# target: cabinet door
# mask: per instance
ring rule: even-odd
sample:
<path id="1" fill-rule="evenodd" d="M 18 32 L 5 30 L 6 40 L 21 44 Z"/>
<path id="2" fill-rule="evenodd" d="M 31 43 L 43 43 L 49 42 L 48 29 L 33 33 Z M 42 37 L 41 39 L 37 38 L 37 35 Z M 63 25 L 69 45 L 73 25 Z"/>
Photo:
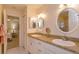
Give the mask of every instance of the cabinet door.
<path id="1" fill-rule="evenodd" d="M 35 53 L 37 54 L 37 53 L 41 54 L 45 54 L 54 53 L 53 51 L 48 50 L 48 47 L 46 50 L 45 46 L 47 46 L 43 43 L 45 42 L 42 42 L 42 41 L 31 38 L 30 39 L 30 43 L 29 41 L 30 45 L 29 47 L 30 47 L 29 51 L 31 48 L 31 53 Z M 32 51 L 33 51 L 34 52 L 32 52 Z"/>
<path id="2" fill-rule="evenodd" d="M 35 40 L 36 39 L 30 38 L 28 40 L 28 51 L 33 54 L 35 54 L 39 53 L 39 50 L 37 46 L 36 47 L 37 44 Z"/>
<path id="3" fill-rule="evenodd" d="M 31 53 L 34 48 L 32 46 L 32 39 L 29 37 L 28 36 L 27 43 L 27 48 L 28 52 L 30 52 Z"/>
<path id="4" fill-rule="evenodd" d="M 45 54 L 53 54 L 56 53 L 52 50 L 51 49 L 50 44 L 47 43 L 39 40 L 35 40 L 36 45 L 35 46 L 39 48 L 39 52 Z M 48 47 L 48 45 L 49 45 L 49 46 Z"/>
<path id="5" fill-rule="evenodd" d="M 42 54 L 69 54 L 74 53 L 63 49 L 59 47 L 57 47 L 51 44 L 49 44 L 45 42 L 31 38 L 29 40 L 29 45 L 28 45 L 29 47 L 29 51 L 32 53 L 39 54 L 37 53 Z"/>
<path id="6" fill-rule="evenodd" d="M 43 42 L 42 41 L 42 46 L 45 50 L 50 51 L 52 52 L 50 53 L 59 54 L 72 54 L 73 52 L 68 51 L 64 49 L 50 44 Z"/>
<path id="7" fill-rule="evenodd" d="M 68 51 L 62 48 L 52 45 L 42 41 L 38 40 L 33 40 L 34 44 L 34 46 L 37 46 L 35 47 L 40 48 L 38 49 L 40 53 L 44 53 L 49 54 L 47 53 L 54 54 L 72 54 L 73 52 Z"/>

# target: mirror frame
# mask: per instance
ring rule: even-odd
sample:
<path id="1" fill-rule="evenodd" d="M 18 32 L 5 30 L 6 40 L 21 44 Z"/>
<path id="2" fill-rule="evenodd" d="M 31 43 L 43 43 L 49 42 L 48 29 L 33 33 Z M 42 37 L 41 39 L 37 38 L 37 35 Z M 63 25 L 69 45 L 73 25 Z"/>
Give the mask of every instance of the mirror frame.
<path id="1" fill-rule="evenodd" d="M 78 11 L 76 9 L 72 8 L 65 8 L 63 9 L 58 13 L 56 21 L 56 28 L 60 31 L 58 32 L 65 33 L 69 33 L 74 32 L 77 28 L 79 24 L 78 25 L 79 22 L 77 22 L 76 26 L 71 30 L 69 32 L 65 32 L 61 30 L 58 26 L 58 19 L 61 12 L 67 9 L 72 9 L 73 10 L 79 15 Z M 78 17 L 79 19 L 79 16 Z M 79 20 L 78 19 L 78 21 L 79 21 Z"/>

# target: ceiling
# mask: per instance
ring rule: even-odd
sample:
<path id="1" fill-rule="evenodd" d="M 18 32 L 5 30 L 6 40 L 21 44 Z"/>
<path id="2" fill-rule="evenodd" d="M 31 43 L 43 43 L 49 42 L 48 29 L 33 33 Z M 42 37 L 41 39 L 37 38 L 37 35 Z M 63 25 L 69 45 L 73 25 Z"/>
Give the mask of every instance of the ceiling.
<path id="1" fill-rule="evenodd" d="M 4 6 L 3 4 L 4 8 L 9 9 L 15 9 L 19 11 L 24 11 L 22 12 L 26 11 L 28 14 L 29 15 L 33 15 L 37 12 L 36 11 L 40 10 L 38 9 L 40 8 L 44 5 L 42 4 L 4 4 Z"/>
<path id="2" fill-rule="evenodd" d="M 22 4 L 5 4 L 4 7 L 7 8 L 11 8 L 9 9 L 13 8 L 21 11 L 25 11 L 24 10 L 26 7 L 26 5 Z"/>
<path id="3" fill-rule="evenodd" d="M 36 10 L 40 7 L 43 5 L 42 4 L 5 4 L 4 7 L 9 8 L 14 8 L 18 10 L 24 10 L 27 6 L 29 9 Z"/>
<path id="4" fill-rule="evenodd" d="M 30 4 L 26 6 L 28 7 L 27 8 L 34 10 L 36 10 L 42 6 L 42 4 Z"/>

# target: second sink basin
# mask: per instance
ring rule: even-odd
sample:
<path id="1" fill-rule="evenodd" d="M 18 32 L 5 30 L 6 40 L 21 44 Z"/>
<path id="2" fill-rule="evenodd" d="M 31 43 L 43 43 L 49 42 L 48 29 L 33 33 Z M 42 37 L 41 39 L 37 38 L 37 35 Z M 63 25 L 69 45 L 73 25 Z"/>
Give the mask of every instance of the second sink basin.
<path id="1" fill-rule="evenodd" d="M 72 41 L 66 41 L 62 39 L 55 39 L 51 41 L 53 42 L 53 43 L 57 45 L 70 47 L 71 46 L 76 46 L 76 44 Z"/>

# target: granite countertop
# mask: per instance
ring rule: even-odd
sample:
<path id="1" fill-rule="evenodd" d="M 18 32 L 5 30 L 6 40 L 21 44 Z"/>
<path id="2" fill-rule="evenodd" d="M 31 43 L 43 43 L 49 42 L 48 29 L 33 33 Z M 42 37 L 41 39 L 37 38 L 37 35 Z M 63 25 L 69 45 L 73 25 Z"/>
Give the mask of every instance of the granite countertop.
<path id="1" fill-rule="evenodd" d="M 79 53 L 79 39 L 77 38 L 72 38 L 70 37 L 67 39 L 75 42 L 76 46 L 68 46 L 70 47 L 66 46 L 63 46 L 57 45 L 52 42 L 52 40 L 57 39 L 61 39 L 61 36 L 53 35 L 44 34 L 40 33 L 28 33 L 28 36 L 42 41 L 56 46 L 60 48 L 62 48 L 66 50 L 70 51 L 77 54 Z M 74 39 L 75 39 L 76 40 L 74 40 Z"/>

